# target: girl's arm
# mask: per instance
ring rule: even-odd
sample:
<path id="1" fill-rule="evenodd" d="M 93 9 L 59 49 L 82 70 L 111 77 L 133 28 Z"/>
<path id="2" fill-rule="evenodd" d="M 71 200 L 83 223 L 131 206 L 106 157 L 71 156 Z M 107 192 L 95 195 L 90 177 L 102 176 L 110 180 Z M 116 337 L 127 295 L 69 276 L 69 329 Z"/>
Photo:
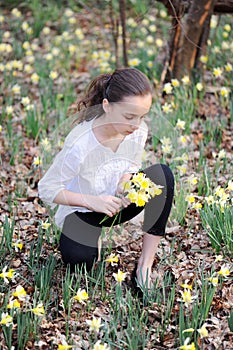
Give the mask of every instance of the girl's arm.
<path id="1" fill-rule="evenodd" d="M 92 211 L 105 213 L 107 215 L 111 217 L 117 213 L 125 205 L 122 200 L 123 199 L 113 196 L 97 196 L 77 193 L 64 189 L 59 192 L 55 197 L 53 201 L 54 203 L 58 204 L 84 207 Z"/>

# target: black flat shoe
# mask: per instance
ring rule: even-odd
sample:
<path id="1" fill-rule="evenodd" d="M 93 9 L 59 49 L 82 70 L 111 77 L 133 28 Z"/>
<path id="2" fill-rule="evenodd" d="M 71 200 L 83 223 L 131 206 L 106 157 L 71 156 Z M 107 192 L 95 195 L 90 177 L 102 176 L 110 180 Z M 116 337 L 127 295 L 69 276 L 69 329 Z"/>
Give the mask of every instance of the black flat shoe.
<path id="1" fill-rule="evenodd" d="M 137 277 L 136 273 L 137 269 L 137 265 L 136 264 L 133 270 L 131 275 L 131 279 L 132 289 L 134 293 L 139 299 L 143 299 L 143 293 L 142 289 L 138 286 L 137 281 Z"/>

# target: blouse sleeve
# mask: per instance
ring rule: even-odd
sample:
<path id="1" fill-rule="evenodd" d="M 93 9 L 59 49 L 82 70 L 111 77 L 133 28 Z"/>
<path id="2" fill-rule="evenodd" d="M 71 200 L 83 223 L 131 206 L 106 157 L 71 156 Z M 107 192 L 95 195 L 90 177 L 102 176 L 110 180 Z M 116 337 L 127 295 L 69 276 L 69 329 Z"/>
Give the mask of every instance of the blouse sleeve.
<path id="1" fill-rule="evenodd" d="M 53 163 L 39 182 L 38 185 L 38 189 L 39 197 L 47 204 L 53 208 L 58 204 L 53 203 L 54 199 L 61 190 L 66 189 L 67 184 L 76 176 L 78 175 L 80 167 L 80 152 L 76 144 L 75 146 L 69 147 L 65 147 L 59 152 L 55 158 Z"/>

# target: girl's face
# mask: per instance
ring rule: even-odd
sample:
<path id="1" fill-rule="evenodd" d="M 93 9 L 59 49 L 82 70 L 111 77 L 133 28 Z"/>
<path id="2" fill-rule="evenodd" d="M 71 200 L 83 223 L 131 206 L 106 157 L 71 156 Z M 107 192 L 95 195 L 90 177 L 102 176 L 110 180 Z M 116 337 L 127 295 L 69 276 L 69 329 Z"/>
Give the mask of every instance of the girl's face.
<path id="1" fill-rule="evenodd" d="M 116 134 L 120 134 L 126 136 L 138 129 L 143 118 L 149 111 L 152 103 L 152 98 L 151 94 L 143 96 L 131 96 L 125 97 L 122 101 L 115 103 L 109 103 L 107 99 L 103 99 L 103 108 L 105 112 L 107 121 L 111 126 Z"/>

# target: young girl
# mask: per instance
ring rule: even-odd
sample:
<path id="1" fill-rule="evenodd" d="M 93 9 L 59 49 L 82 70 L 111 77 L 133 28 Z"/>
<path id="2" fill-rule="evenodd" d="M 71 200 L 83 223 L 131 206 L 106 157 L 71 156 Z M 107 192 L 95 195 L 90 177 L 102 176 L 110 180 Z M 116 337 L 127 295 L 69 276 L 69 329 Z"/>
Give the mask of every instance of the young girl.
<path id="1" fill-rule="evenodd" d="M 84 98 L 79 104 L 79 108 L 81 115 L 79 124 L 70 132 L 65 141 L 64 146 L 45 175 L 40 181 L 38 186 L 40 198 L 52 207 L 59 205 L 55 218 L 56 224 L 61 228 L 60 249 L 63 261 L 74 269 L 75 265 L 84 263 L 89 271 L 98 257 L 98 241 L 103 227 L 111 226 L 115 215 L 120 212 L 120 223 L 117 219 L 115 225 L 131 219 L 145 209 L 143 229 L 144 233 L 142 251 L 136 269 L 136 276 L 139 284 L 150 284 L 151 269 L 160 239 L 165 233 L 165 229 L 172 203 L 174 188 L 174 179 L 171 171 L 166 165 L 160 164 L 153 165 L 143 170 L 147 177 L 157 184 L 163 186 L 162 194 L 153 198 L 143 207 L 138 207 L 122 195 L 122 184 L 131 178 L 132 174 L 138 172 L 141 167 L 142 155 L 147 137 L 148 129 L 143 119 L 150 109 L 152 101 L 152 92 L 149 80 L 142 72 L 134 68 L 116 69 L 112 74 L 103 74 L 97 77 L 91 82 Z"/>

